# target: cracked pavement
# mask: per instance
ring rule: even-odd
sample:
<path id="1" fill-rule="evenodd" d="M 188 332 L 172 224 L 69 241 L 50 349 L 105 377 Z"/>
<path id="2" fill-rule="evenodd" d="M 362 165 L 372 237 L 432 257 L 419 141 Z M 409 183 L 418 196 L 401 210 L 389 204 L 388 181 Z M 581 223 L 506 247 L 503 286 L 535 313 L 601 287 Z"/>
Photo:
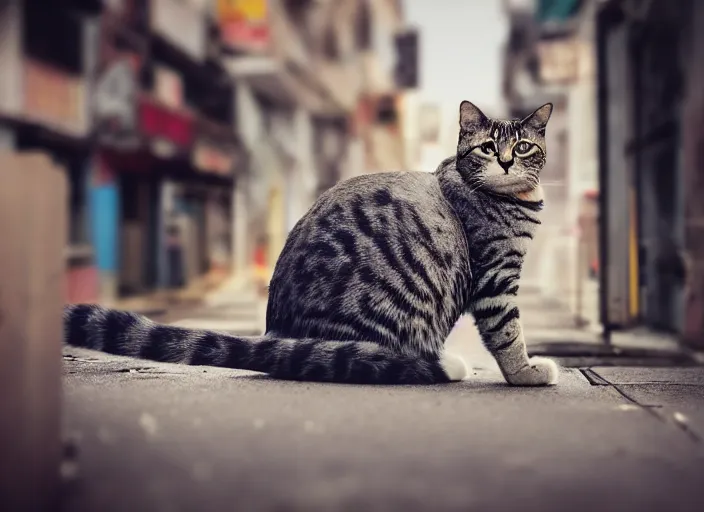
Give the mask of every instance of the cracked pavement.
<path id="1" fill-rule="evenodd" d="M 64 511 L 112 511 L 135 510 L 166 511 L 375 511 L 562 510 L 675 511 L 700 510 L 704 494 L 701 477 L 704 467 L 704 368 L 589 367 L 564 369 L 557 387 L 525 389 L 506 387 L 492 359 L 481 347 L 470 321 L 462 321 L 451 335 L 448 346 L 465 358 L 473 369 L 469 379 L 461 383 L 424 387 L 374 387 L 277 381 L 253 372 L 204 367 L 192 367 L 128 359 L 71 347 L 64 349 L 65 432 L 72 441 L 69 460 L 65 463 Z"/>

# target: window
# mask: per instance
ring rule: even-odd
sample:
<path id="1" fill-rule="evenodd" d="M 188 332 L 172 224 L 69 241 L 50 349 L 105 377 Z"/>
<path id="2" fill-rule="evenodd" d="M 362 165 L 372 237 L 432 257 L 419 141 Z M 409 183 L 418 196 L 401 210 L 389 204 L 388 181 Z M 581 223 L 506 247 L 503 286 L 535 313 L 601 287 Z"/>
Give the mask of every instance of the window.
<path id="1" fill-rule="evenodd" d="M 359 10 L 357 14 L 355 25 L 355 36 L 356 46 L 359 50 L 363 51 L 370 50 L 372 38 L 371 31 L 371 15 L 369 5 L 365 2 L 361 2 Z"/>
<path id="2" fill-rule="evenodd" d="M 311 2 L 310 0 L 284 0 L 284 4 L 285 10 L 293 24 L 297 27 L 305 26 L 305 21 L 307 10 L 309 9 Z"/>
<path id="3" fill-rule="evenodd" d="M 88 233 L 87 214 L 87 193 L 86 172 L 83 166 L 72 162 L 58 162 L 65 167 L 68 175 L 69 187 L 69 245 L 81 245 L 87 243 L 89 239 Z"/>
<path id="4" fill-rule="evenodd" d="M 83 73 L 82 56 L 82 24 L 80 18 L 74 15 L 71 11 L 61 7 L 61 2 L 47 2 L 43 0 L 26 0 L 24 4 L 23 31 L 23 44 L 25 53 L 31 57 L 54 65 L 72 74 L 79 74 Z"/>
<path id="5" fill-rule="evenodd" d="M 121 200 L 122 220 L 129 222 L 135 222 L 141 219 L 139 202 L 140 194 L 139 185 L 136 179 L 132 176 L 124 175 L 121 180 L 121 187 L 120 194 Z"/>
<path id="6" fill-rule="evenodd" d="M 333 60 L 339 60 L 340 54 L 339 42 L 337 38 L 337 35 L 333 27 L 329 27 L 325 32 L 324 36 L 323 45 L 323 52 L 326 58 Z"/>
<path id="7" fill-rule="evenodd" d="M 377 103 L 377 122 L 382 125 L 387 124 L 394 124 L 397 119 L 397 113 L 394 98 L 391 96 L 382 96 Z"/>

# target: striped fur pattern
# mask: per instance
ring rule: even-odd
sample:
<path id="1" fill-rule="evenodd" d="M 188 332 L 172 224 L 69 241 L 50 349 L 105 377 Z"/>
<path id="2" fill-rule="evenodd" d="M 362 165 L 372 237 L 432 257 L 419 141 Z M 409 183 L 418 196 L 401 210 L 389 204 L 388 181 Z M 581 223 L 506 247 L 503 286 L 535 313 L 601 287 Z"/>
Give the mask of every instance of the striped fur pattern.
<path id="1" fill-rule="evenodd" d="M 444 341 L 462 313 L 473 313 L 484 342 L 494 354 L 509 384 L 540 385 L 553 383 L 557 374 L 553 362 L 528 360 L 514 301 L 526 246 L 539 222 L 537 214 L 540 209 L 538 174 L 545 158 L 544 128 L 550 113 L 548 105 L 522 121 L 503 122 L 487 119 L 475 106 L 463 101 L 460 111 L 460 137 L 457 156 L 445 160 L 434 173 L 400 172 L 366 175 L 346 180 L 324 193 L 293 229 L 276 264 L 269 290 L 265 335 L 251 338 L 157 324 L 139 315 L 90 305 L 73 305 L 65 307 L 65 342 L 127 356 L 193 365 L 209 365 L 260 371 L 281 379 L 372 384 L 432 384 L 460 380 L 467 374 L 464 363 L 444 351 Z M 504 161 L 508 154 L 515 160 L 509 165 Z M 493 161 L 487 149 L 495 149 Z M 531 147 L 519 144 L 530 139 Z"/>

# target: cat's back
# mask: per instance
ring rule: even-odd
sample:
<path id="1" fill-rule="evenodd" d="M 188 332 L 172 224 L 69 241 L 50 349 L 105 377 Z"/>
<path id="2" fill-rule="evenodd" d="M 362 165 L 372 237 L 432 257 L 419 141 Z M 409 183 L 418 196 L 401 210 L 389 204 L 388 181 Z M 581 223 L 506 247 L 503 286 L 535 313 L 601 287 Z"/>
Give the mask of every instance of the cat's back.
<path id="1" fill-rule="evenodd" d="M 430 204 L 441 200 L 441 191 L 436 177 L 430 173 L 409 171 L 399 171 L 397 172 L 384 172 L 360 175 L 340 182 L 322 194 L 311 210 L 311 214 L 319 208 L 323 211 L 337 203 L 352 199 L 364 203 L 369 207 L 383 207 L 398 201 L 409 201 L 415 203 Z"/>
<path id="2" fill-rule="evenodd" d="M 455 288 L 464 286 L 464 279 L 469 273 L 469 258 L 462 228 L 450 205 L 444 198 L 435 174 L 420 172 L 389 172 L 359 176 L 342 182 L 324 193 L 292 230 L 276 265 L 270 285 L 268 327 L 298 335 L 334 335 L 339 338 L 342 333 L 312 332 L 307 326 L 319 323 L 306 321 L 313 316 L 322 318 L 347 313 L 357 316 L 373 303 L 395 315 L 394 325 L 411 325 L 424 318 L 418 328 L 427 333 L 436 321 L 444 325 L 434 326 L 443 331 L 460 306 L 449 299 Z M 420 332 L 403 334 L 414 337 Z"/>
<path id="3" fill-rule="evenodd" d="M 384 243 L 382 239 L 403 241 L 407 244 L 419 243 L 417 236 L 426 242 L 435 244 L 438 250 L 449 250 L 453 248 L 457 236 L 463 236 L 461 225 L 443 196 L 437 179 L 432 173 L 409 172 L 387 172 L 358 176 L 339 183 L 324 193 L 301 220 L 292 233 L 290 239 L 304 245 L 313 239 L 332 240 L 336 232 L 341 240 L 353 235 L 362 245 L 366 239 L 371 242 Z"/>

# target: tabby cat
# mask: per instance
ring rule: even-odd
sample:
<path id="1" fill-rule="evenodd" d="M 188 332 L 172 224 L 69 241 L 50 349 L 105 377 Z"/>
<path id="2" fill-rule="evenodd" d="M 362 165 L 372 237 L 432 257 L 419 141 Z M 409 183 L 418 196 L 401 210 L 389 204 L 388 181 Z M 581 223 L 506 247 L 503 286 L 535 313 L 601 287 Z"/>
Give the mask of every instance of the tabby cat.
<path id="1" fill-rule="evenodd" d="M 460 107 L 460 133 L 456 156 L 444 160 L 434 172 L 393 172 L 359 176 L 342 182 L 323 194 L 290 232 L 270 282 L 265 334 L 259 337 L 245 337 L 157 324 L 134 313 L 104 309 L 96 305 L 70 305 L 65 307 L 65 341 L 73 345 L 158 361 L 228 367 L 264 372 L 281 379 L 371 384 L 432 384 L 461 380 L 468 374 L 464 361 L 444 351 L 444 342 L 460 315 L 472 313 L 485 346 L 493 354 L 507 382 L 513 385 L 552 385 L 558 380 L 558 366 L 550 359 L 528 358 L 515 299 L 524 255 L 539 223 L 538 214 L 543 205 L 539 174 L 545 162 L 545 130 L 553 105 L 545 104 L 523 120 L 504 121 L 487 118 L 476 106 L 464 100 Z"/>

